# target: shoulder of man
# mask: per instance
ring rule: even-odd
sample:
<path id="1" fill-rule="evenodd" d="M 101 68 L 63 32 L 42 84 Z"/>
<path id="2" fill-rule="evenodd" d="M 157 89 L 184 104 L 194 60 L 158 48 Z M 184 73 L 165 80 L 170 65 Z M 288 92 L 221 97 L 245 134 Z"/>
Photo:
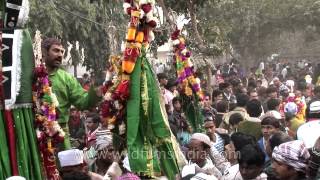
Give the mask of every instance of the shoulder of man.
<path id="1" fill-rule="evenodd" d="M 60 68 L 57 70 L 59 74 L 64 74 L 62 75 L 68 76 L 74 78 L 75 78 L 75 77 L 64 69 L 62 68 Z"/>

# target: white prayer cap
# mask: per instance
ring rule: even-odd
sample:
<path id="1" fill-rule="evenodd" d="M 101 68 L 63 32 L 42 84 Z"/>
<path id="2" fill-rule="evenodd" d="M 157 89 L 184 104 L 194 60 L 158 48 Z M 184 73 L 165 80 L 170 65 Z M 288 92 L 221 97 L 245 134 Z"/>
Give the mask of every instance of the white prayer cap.
<path id="1" fill-rule="evenodd" d="M 23 177 L 19 176 L 12 176 L 6 179 L 7 180 L 27 180 Z"/>
<path id="2" fill-rule="evenodd" d="M 290 87 L 294 87 L 295 83 L 293 80 L 287 80 L 286 82 L 286 86 Z"/>
<path id="3" fill-rule="evenodd" d="M 205 180 L 219 180 L 217 178 L 211 175 L 208 175 L 203 173 L 199 173 L 197 174 L 189 180 L 200 180 L 198 179 Z"/>
<path id="4" fill-rule="evenodd" d="M 265 114 L 260 117 L 261 120 L 268 116 L 271 116 L 279 120 L 283 118 L 279 112 L 275 110 L 270 110 L 272 111 L 267 111 Z"/>
<path id="5" fill-rule="evenodd" d="M 62 151 L 58 153 L 58 157 L 60 162 L 60 166 L 62 167 L 71 166 L 79 165 L 83 163 L 84 161 L 84 156 L 83 151 L 82 151 L 78 149 L 72 149 L 70 150 Z"/>
<path id="6" fill-rule="evenodd" d="M 194 140 L 198 140 L 206 144 L 210 147 L 211 147 L 211 143 L 210 139 L 206 134 L 200 133 L 195 133 L 191 136 L 191 140 L 194 139 Z"/>
<path id="7" fill-rule="evenodd" d="M 310 113 L 320 113 L 320 101 L 315 101 L 311 103 L 310 106 Z"/>

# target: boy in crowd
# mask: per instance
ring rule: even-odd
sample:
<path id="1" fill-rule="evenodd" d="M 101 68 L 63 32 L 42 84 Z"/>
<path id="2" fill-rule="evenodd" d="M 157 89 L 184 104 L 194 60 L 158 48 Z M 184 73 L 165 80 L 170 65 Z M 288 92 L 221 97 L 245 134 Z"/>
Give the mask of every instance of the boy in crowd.
<path id="1" fill-rule="evenodd" d="M 258 143 L 259 147 L 264 153 L 266 158 L 265 159 L 266 163 L 270 158 L 266 152 L 266 148 L 267 142 L 268 142 L 270 137 L 275 133 L 280 131 L 280 124 L 279 120 L 278 120 L 271 116 L 267 116 L 263 118 L 261 122 L 261 129 L 263 137 L 259 139 Z"/>
<path id="2" fill-rule="evenodd" d="M 87 129 L 88 133 L 87 131 L 85 142 L 86 142 L 86 146 L 89 150 L 92 146 L 95 146 L 96 140 L 96 133 L 98 129 L 100 122 L 100 116 L 96 113 L 89 113 L 87 117 L 85 122 Z"/>
<path id="3" fill-rule="evenodd" d="M 173 105 L 173 112 L 171 116 L 169 118 L 170 127 L 174 134 L 177 138 L 181 145 L 183 146 L 187 145 L 190 139 L 191 135 L 190 129 L 191 129 L 184 114 L 182 109 L 181 102 L 178 97 L 174 97 L 172 101 Z"/>

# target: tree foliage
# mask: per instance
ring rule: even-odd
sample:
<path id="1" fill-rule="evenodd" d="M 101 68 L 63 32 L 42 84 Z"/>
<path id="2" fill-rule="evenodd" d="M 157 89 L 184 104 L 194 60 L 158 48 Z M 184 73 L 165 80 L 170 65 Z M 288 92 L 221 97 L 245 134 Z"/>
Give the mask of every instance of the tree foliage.
<path id="1" fill-rule="evenodd" d="M 122 7 L 122 2 L 115 0 L 97 0 L 93 1 L 85 0 L 80 1 L 76 0 L 30 0 L 30 16 L 29 27 L 33 33 L 38 29 L 39 29 L 44 36 L 60 38 L 65 45 L 69 42 L 74 43 L 79 40 L 80 48 L 84 47 L 85 53 L 85 59 L 83 63 L 88 69 L 94 70 L 95 73 L 100 73 L 105 69 L 106 61 L 111 53 L 118 53 L 120 50 L 121 41 L 124 36 L 126 22 Z M 78 58 L 73 58 L 72 64 L 79 64 Z M 110 48 L 111 45 L 115 46 L 117 48 Z M 112 32 L 112 39 L 110 39 L 110 35 Z"/>
<path id="2" fill-rule="evenodd" d="M 288 37 L 293 36 L 297 33 L 305 35 L 305 41 L 301 42 L 302 49 L 308 43 L 315 40 L 319 37 L 320 27 L 320 1 L 316 0 L 219 0 L 210 1 L 208 0 L 190 0 L 184 1 L 168 0 L 163 2 L 168 11 L 175 11 L 176 14 L 185 14 L 187 17 L 196 19 L 190 23 L 186 28 L 188 31 L 188 39 L 193 50 L 208 56 L 218 56 L 224 53 L 230 52 L 230 44 L 240 56 L 240 60 L 247 61 L 245 60 L 253 61 L 268 56 L 273 53 L 279 53 L 284 52 L 287 47 Z"/>

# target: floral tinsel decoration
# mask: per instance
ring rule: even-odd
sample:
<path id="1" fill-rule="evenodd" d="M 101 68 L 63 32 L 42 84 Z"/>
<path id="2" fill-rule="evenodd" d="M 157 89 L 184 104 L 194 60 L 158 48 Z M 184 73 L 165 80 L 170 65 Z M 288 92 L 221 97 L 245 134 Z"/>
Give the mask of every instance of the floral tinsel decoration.
<path id="1" fill-rule="evenodd" d="M 134 68 L 136 60 L 139 57 L 142 46 L 148 47 L 149 43 L 154 39 L 154 35 L 153 30 L 157 24 L 157 18 L 153 16 L 153 12 L 155 1 L 153 0 L 125 0 L 123 6 L 126 14 L 130 15 L 130 20 L 127 33 L 126 40 L 126 46 L 123 59 L 122 65 L 122 69 L 124 73 L 131 74 Z"/>
<path id="2" fill-rule="evenodd" d="M 122 74 L 121 67 L 121 56 L 111 56 L 110 61 L 111 66 L 108 68 L 107 73 L 106 81 L 105 85 L 103 89 L 104 96 L 104 100 L 100 106 L 102 118 L 102 127 L 106 128 L 110 130 L 114 130 L 116 124 L 123 124 L 124 117 L 123 116 L 125 109 L 125 103 L 127 98 L 129 98 L 129 91 L 127 91 L 129 84 L 129 79 L 124 79 L 128 76 Z"/>
<path id="3" fill-rule="evenodd" d="M 194 67 L 190 58 L 191 57 L 191 53 L 186 47 L 185 40 L 180 34 L 180 30 L 177 29 L 177 30 L 172 33 L 171 37 L 174 54 L 174 58 L 176 65 L 177 71 L 177 75 L 178 79 L 177 80 L 179 84 L 182 84 L 183 89 L 183 93 L 188 96 L 192 96 L 193 92 L 195 92 L 197 96 L 200 100 L 203 100 L 203 93 L 200 84 L 200 79 L 194 76 Z"/>
<path id="4" fill-rule="evenodd" d="M 115 129 L 115 125 L 120 123 L 123 127 L 124 112 L 126 103 L 129 97 L 130 79 L 130 75 L 135 67 L 135 63 L 137 59 L 140 55 L 142 46 L 147 48 L 152 40 L 154 40 L 154 35 L 153 30 L 157 24 L 157 19 L 153 16 L 153 12 L 155 1 L 153 0 L 124 0 L 124 10 L 126 14 L 130 15 L 130 21 L 128 27 L 128 32 L 127 32 L 125 49 L 122 57 L 118 56 L 113 56 L 110 61 L 112 65 L 107 71 L 107 78 L 103 93 L 105 93 L 104 100 L 101 104 L 101 108 L 104 125 L 111 130 Z M 112 76 L 111 74 L 115 75 L 113 80 L 107 79 Z M 123 130 L 119 130 L 119 132 L 123 132 Z M 122 121 L 117 123 L 117 120 Z"/>
<path id="5" fill-rule="evenodd" d="M 55 180 L 59 179 L 59 173 L 57 169 L 55 154 L 55 146 L 59 143 L 63 142 L 65 133 L 59 125 L 56 119 L 57 117 L 56 108 L 59 104 L 56 96 L 52 91 L 50 82 L 47 71 L 44 64 L 40 64 L 39 66 L 35 68 L 34 75 L 33 92 L 33 96 L 36 127 L 37 138 L 40 152 L 41 154 L 43 166 L 44 166 L 46 175 L 46 179 L 51 180 Z"/>

